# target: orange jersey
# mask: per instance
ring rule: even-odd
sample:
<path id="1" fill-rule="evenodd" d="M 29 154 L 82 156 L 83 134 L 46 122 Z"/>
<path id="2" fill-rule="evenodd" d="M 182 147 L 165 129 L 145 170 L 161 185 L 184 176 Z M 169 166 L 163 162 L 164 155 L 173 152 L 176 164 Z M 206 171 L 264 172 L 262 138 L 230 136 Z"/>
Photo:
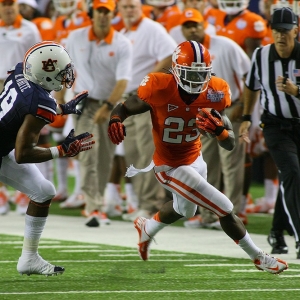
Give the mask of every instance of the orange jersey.
<path id="1" fill-rule="evenodd" d="M 155 146 L 155 150 L 153 158 L 155 165 L 166 165 L 176 167 L 183 165 L 188 165 L 195 161 L 200 154 L 201 147 L 200 134 L 195 125 L 197 112 L 202 108 L 213 108 L 220 111 L 231 105 L 231 94 L 229 86 L 223 79 L 212 76 L 206 91 L 198 95 L 194 102 L 188 105 L 181 99 L 176 82 L 172 74 L 158 73 L 149 73 L 143 80 L 138 89 L 137 93 L 140 98 L 151 106 L 151 115 L 153 128 L 152 133 Z"/>
<path id="2" fill-rule="evenodd" d="M 216 34 L 224 36 L 229 38 L 233 40 L 238 44 L 246 51 L 245 41 L 247 38 L 262 39 L 266 36 L 267 32 L 265 21 L 262 17 L 248 10 L 243 11 L 242 13 L 226 24 L 225 23 L 226 16 L 226 12 L 217 9 L 213 9 L 208 10 L 204 17 L 207 21 L 216 27 Z"/>
<path id="3" fill-rule="evenodd" d="M 64 40 L 68 37 L 69 33 L 73 30 L 91 25 L 91 20 L 86 11 L 79 11 L 71 18 L 66 18 L 66 16 L 59 16 L 55 21 L 54 28 L 56 35 L 55 41 L 64 45 Z"/>
<path id="4" fill-rule="evenodd" d="M 176 5 L 171 6 L 167 7 L 161 15 L 157 18 L 155 18 L 152 11 L 153 11 L 153 7 L 148 5 L 143 5 L 143 12 L 145 16 L 161 24 L 165 27 L 167 26 L 167 23 L 170 17 L 172 17 L 175 15 L 179 17 L 181 14 L 181 12 L 178 6 Z"/>
<path id="5" fill-rule="evenodd" d="M 49 18 L 43 17 L 39 17 L 32 20 L 32 21 L 37 27 L 39 31 L 43 41 L 50 41 L 55 40 L 55 36 L 54 25 L 51 19 Z"/>

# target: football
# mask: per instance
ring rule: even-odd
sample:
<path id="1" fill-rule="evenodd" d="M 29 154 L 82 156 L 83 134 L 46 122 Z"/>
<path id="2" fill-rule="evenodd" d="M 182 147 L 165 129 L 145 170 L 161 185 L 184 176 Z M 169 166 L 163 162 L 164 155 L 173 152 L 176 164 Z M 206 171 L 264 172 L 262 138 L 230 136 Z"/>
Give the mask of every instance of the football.
<path id="1" fill-rule="evenodd" d="M 208 133 L 208 132 L 203 130 L 203 129 L 198 128 L 198 129 L 201 134 L 202 135 L 208 138 L 214 138 L 217 136 L 214 134 Z M 206 113 L 202 111 L 202 108 L 198 113 L 198 115 L 196 116 L 196 121 L 198 117 L 197 117 L 199 115 L 204 116 L 202 117 L 207 117 Z M 213 109 L 211 108 L 204 108 L 210 112 Z"/>

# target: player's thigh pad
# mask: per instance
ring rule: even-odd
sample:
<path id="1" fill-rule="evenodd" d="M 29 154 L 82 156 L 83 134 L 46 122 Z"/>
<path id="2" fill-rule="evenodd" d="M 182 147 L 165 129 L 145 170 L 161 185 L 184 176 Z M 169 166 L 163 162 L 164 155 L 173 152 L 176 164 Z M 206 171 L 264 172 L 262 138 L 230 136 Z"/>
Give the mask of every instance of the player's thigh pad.
<path id="1" fill-rule="evenodd" d="M 0 181 L 28 195 L 31 200 L 40 203 L 42 203 L 51 199 L 55 196 L 56 192 L 54 185 L 48 180 L 44 178 L 42 174 L 35 164 L 17 164 L 15 160 L 14 150 L 7 155 L 8 156 L 3 157 L 2 163 L 0 171 Z"/>

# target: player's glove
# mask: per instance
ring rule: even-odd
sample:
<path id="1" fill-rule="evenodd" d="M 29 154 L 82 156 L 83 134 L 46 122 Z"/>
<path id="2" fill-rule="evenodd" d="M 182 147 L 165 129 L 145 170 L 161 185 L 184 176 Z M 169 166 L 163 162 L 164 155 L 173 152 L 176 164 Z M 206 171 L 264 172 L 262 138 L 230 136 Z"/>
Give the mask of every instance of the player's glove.
<path id="1" fill-rule="evenodd" d="M 88 150 L 92 148 L 92 146 L 95 142 L 94 140 L 90 141 L 85 141 L 93 137 L 93 135 L 87 132 L 76 136 L 74 136 L 74 129 L 72 129 L 62 144 L 57 147 L 59 152 L 59 156 L 61 157 L 66 156 L 71 157 L 75 156 L 81 152 L 84 151 Z"/>
<path id="2" fill-rule="evenodd" d="M 223 123 L 222 118 L 219 112 L 214 109 L 210 111 L 204 108 L 203 107 L 202 112 L 207 116 L 203 116 L 199 114 L 197 114 L 196 119 L 196 124 L 197 128 L 209 133 L 217 136 L 221 135 L 224 130 L 226 130 Z"/>
<path id="3" fill-rule="evenodd" d="M 76 108 L 76 107 L 81 101 L 87 97 L 88 97 L 88 91 L 83 91 L 75 96 L 74 98 L 67 103 L 65 104 L 59 104 L 59 106 L 62 112 L 62 115 L 73 114 L 81 115 L 82 111 Z"/>
<path id="4" fill-rule="evenodd" d="M 117 116 L 112 116 L 109 122 L 108 129 L 108 135 L 109 137 L 112 142 L 113 143 L 118 145 L 119 144 L 123 141 L 126 135 L 126 130 L 125 126 L 121 123 L 121 119 Z"/>

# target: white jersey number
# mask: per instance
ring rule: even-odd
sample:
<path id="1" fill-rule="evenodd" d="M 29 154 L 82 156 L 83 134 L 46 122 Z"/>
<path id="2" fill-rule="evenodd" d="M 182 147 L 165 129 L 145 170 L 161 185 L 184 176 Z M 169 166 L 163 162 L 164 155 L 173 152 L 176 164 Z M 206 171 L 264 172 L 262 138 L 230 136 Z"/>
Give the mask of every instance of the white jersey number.
<path id="1" fill-rule="evenodd" d="M 168 117 L 165 121 L 165 125 L 177 124 L 177 128 L 165 128 L 164 130 L 163 137 L 163 141 L 169 143 L 179 144 L 183 141 L 187 142 L 191 142 L 199 137 L 200 133 L 195 127 L 195 122 L 196 122 L 195 118 L 189 120 L 187 126 L 189 127 L 193 127 L 192 131 L 196 132 L 194 133 L 196 134 L 189 135 L 183 134 L 183 130 L 185 126 L 185 122 L 184 119 L 176 117 Z"/>
<path id="2" fill-rule="evenodd" d="M 1 99 L 1 103 L 0 120 L 10 111 L 13 105 L 16 100 L 17 96 L 17 92 L 16 92 L 15 88 L 11 88 L 9 93 L 3 98 Z M 8 84 L 7 85 L 8 87 Z"/>

